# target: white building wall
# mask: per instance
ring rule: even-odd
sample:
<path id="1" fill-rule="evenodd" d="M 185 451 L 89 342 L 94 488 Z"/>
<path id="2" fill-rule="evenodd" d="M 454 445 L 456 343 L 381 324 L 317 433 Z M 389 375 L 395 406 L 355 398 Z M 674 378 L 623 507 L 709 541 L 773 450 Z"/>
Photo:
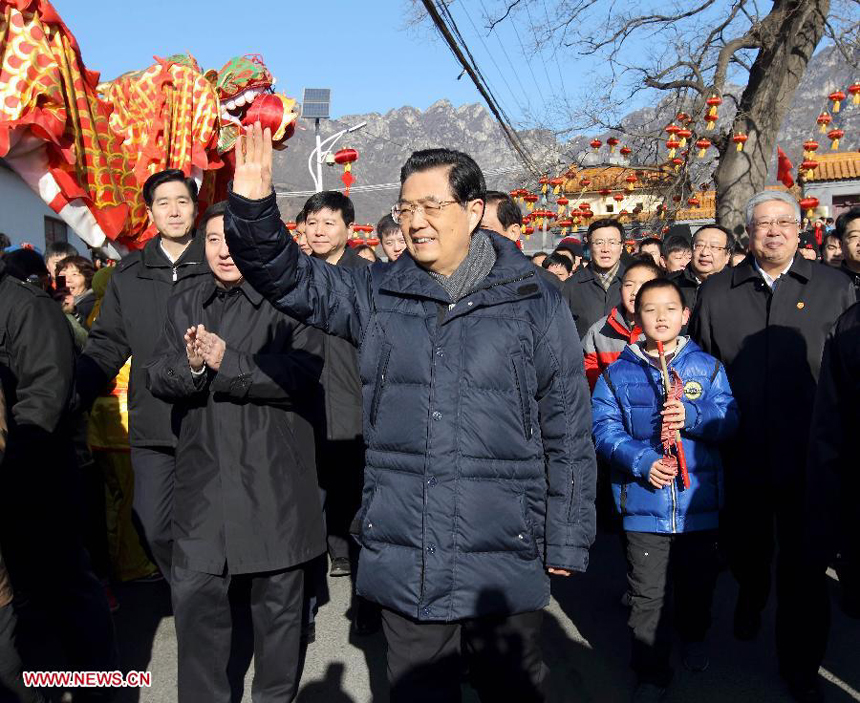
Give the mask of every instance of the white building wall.
<path id="1" fill-rule="evenodd" d="M 16 173 L 4 165 L 0 165 L 0 231 L 8 235 L 13 246 L 28 243 L 34 246 L 42 253 L 45 248 L 45 231 L 44 216 L 60 219 L 24 182 Z M 88 250 L 86 244 L 67 226 L 67 241 L 85 256 Z"/>

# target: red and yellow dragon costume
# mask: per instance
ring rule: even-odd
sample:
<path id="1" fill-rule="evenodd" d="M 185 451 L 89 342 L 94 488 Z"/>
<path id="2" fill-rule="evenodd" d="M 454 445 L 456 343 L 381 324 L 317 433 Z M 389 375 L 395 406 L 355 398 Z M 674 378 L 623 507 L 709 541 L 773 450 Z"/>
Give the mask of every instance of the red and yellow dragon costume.
<path id="1" fill-rule="evenodd" d="M 77 42 L 48 0 L 0 0 L 0 155 L 83 240 L 93 247 L 109 245 L 120 252 L 141 247 L 155 233 L 148 224 L 141 186 L 150 174 L 166 168 L 179 168 L 199 182 L 201 209 L 222 197 L 235 163 L 233 148 L 242 125 L 258 120 L 271 127 L 276 148 L 283 148 L 296 127 L 295 101 L 273 91 L 275 80 L 258 55 L 233 58 L 220 71 L 202 72 L 192 56 L 182 55 L 160 58 L 146 70 L 129 73 L 109 82 L 100 83 L 98 74 L 85 68 Z"/>

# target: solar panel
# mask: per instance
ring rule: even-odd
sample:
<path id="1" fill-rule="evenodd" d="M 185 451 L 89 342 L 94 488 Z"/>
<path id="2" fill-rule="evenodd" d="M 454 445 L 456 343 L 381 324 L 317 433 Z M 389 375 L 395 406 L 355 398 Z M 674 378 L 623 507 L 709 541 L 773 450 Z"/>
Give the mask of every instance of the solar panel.
<path id="1" fill-rule="evenodd" d="M 328 119 L 330 115 L 330 89 L 317 89 L 305 88 L 304 91 L 301 116 L 304 118 L 317 119 Z"/>

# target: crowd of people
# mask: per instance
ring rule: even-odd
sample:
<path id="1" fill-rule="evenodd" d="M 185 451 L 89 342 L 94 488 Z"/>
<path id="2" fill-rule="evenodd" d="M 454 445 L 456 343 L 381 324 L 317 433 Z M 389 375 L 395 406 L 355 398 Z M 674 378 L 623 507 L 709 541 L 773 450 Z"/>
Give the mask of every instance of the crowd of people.
<path id="1" fill-rule="evenodd" d="M 327 578 L 349 577 L 353 587 L 352 628 L 357 636 L 384 631 L 392 702 L 458 702 L 465 678 L 483 701 L 542 701 L 547 677 L 539 636 L 552 578 L 581 578 L 597 529 L 621 532 L 628 575 L 617 591 L 628 610 L 635 701 L 660 701 L 670 684 L 672 629 L 680 632 L 683 665 L 693 673 L 708 668 L 711 603 L 719 572 L 727 565 L 739 585 L 733 627 L 738 641 L 758 638 L 775 564 L 776 666 L 796 701 L 821 700 L 818 676 L 830 628 L 827 568 L 835 566 L 846 614 L 860 618 L 860 535 L 848 505 L 858 489 L 850 446 L 858 412 L 852 393 L 860 384 L 860 208 L 805 234 L 797 201 L 782 190 L 757 193 L 747 204 L 744 237 L 712 222 L 687 236 L 645 237 L 629 252 L 624 224 L 608 217 L 592 222 L 585 234 L 529 258 L 521 252 L 522 214 L 509 194 L 487 189 L 480 167 L 466 154 L 445 148 L 414 152 L 401 169 L 399 199 L 377 225 L 381 251 L 347 245 L 356 214 L 349 198 L 337 191 L 318 192 L 304 204 L 292 236 L 282 221 L 271 186 L 271 137 L 257 124 L 239 138 L 235 176 L 227 199 L 198 213 L 196 182 L 175 169 L 150 175 L 142 194 L 158 236 L 114 265 L 82 256 L 67 245 L 7 252 L 0 260 L 0 445 L 5 482 L 0 502 L 0 685 L 23 702 L 51 700 L 55 692 L 24 687 L 22 671 L 30 667 L 18 637 L 35 612 L 60 645 L 69 670 L 117 670 L 113 581 L 164 579 L 170 589 L 177 642 L 179 702 L 229 702 L 233 593 L 247 598 L 254 631 L 253 700 L 263 703 L 295 699 L 303 653 L 313 646 Z M 79 689 L 71 700 L 109 700 L 109 689 Z"/>

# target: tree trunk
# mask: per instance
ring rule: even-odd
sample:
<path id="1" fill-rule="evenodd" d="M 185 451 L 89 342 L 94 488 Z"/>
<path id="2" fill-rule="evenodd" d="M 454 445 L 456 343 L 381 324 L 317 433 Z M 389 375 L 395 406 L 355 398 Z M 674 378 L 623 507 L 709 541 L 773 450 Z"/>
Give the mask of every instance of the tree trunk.
<path id="1" fill-rule="evenodd" d="M 739 235 L 743 234 L 745 226 L 745 206 L 750 197 L 765 187 L 769 166 L 774 158 L 778 131 L 792 102 L 795 91 L 824 32 L 824 24 L 829 10 L 830 0 L 775 0 L 771 13 L 761 23 L 761 48 L 751 68 L 748 83 L 742 95 L 734 125 L 734 131 L 747 133 L 748 139 L 740 153 L 728 137 L 720 145 L 720 160 L 714 175 L 716 186 L 717 221 Z"/>

